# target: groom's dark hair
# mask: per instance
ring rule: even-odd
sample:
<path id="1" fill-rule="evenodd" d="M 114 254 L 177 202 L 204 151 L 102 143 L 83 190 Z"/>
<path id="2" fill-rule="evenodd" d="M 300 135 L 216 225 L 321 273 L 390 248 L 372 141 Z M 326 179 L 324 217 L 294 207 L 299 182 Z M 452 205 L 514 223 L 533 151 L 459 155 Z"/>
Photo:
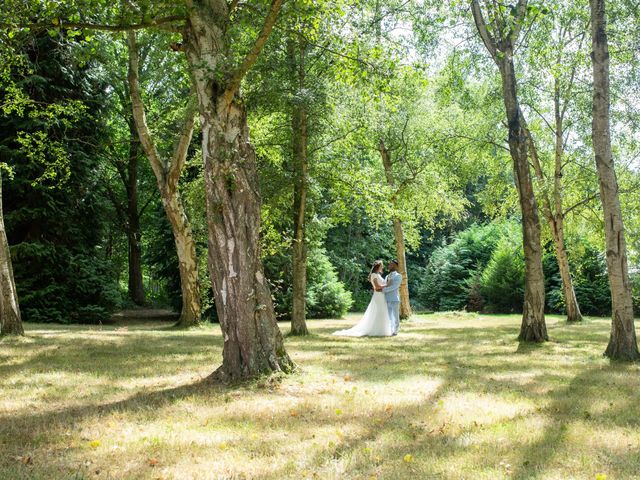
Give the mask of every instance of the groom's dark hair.
<path id="1" fill-rule="evenodd" d="M 399 263 L 397 259 L 393 259 L 392 261 L 391 259 L 391 263 L 393 263 L 397 266 L 399 266 Z"/>

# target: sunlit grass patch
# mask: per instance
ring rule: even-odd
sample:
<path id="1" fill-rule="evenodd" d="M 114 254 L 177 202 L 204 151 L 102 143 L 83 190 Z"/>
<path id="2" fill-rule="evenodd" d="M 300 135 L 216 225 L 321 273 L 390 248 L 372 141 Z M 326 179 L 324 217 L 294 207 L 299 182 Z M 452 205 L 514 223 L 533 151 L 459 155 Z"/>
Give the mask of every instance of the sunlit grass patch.
<path id="1" fill-rule="evenodd" d="M 640 366 L 610 365 L 601 355 L 606 344 L 609 321 L 591 318 L 585 325 L 568 325 L 558 317 L 549 317 L 550 343 L 521 349 L 515 340 L 521 320 L 517 317 L 455 314 L 417 316 L 402 325 L 401 334 L 396 338 L 348 339 L 330 336 L 333 331 L 353 323 L 359 318 L 308 322 L 314 336 L 287 338 L 286 345 L 301 370 L 277 382 L 258 381 L 236 388 L 210 384 L 205 380 L 221 359 L 221 338 L 217 326 L 179 332 L 162 323 L 135 323 L 127 328 L 29 325 L 26 339 L 0 339 L 0 478 L 57 479 L 69 478 L 136 479 L 304 478 L 587 479 L 606 474 L 608 479 L 636 478 L 640 469 Z"/>

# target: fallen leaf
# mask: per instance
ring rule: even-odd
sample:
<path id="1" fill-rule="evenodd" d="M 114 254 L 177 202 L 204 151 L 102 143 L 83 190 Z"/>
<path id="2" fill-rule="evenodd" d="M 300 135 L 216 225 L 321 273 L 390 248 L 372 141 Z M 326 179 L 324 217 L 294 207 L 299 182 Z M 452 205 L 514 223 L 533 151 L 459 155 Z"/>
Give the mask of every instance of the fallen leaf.
<path id="1" fill-rule="evenodd" d="M 159 460 L 154 458 L 150 458 L 148 462 L 149 466 L 155 467 L 156 466 L 159 464 Z"/>

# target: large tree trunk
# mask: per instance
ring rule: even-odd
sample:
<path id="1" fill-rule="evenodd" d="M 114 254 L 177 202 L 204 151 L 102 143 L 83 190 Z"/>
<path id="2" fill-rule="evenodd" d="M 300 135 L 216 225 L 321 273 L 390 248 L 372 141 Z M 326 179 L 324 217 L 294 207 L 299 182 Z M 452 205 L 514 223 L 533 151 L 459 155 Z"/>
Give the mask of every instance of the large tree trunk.
<path id="1" fill-rule="evenodd" d="M 2 177 L 0 168 L 0 335 L 24 335 L 24 333 L 19 306 L 12 266 L 8 242 L 5 229 L 4 222 L 2 204 Z"/>
<path id="2" fill-rule="evenodd" d="M 400 318 L 405 319 L 410 317 L 412 313 L 411 309 L 408 285 L 408 275 L 407 271 L 405 242 L 402 224 L 400 218 L 393 218 L 394 237 L 396 249 L 396 255 L 398 262 L 398 270 L 402 277 L 402 282 L 400 288 Z M 395 186 L 395 178 L 393 174 L 393 169 L 390 155 L 382 138 L 379 143 L 379 149 L 388 185 L 393 189 Z"/>
<path id="3" fill-rule="evenodd" d="M 306 296 L 307 270 L 306 217 L 306 209 L 309 178 L 308 152 L 307 115 L 305 99 L 301 98 L 300 94 L 304 88 L 305 76 L 305 49 L 301 41 L 295 43 L 292 39 L 288 43 L 292 79 L 299 95 L 293 95 L 292 112 L 292 135 L 293 159 L 292 166 L 294 182 L 293 207 L 294 232 L 292 246 L 292 296 L 291 335 L 305 335 L 309 334 L 306 322 Z"/>
<path id="4" fill-rule="evenodd" d="M 509 130 L 508 143 L 514 166 L 515 180 L 522 214 L 523 241 L 525 264 L 525 293 L 522 322 L 519 337 L 520 341 L 542 342 L 548 340 L 544 312 L 545 300 L 544 279 L 542 263 L 541 232 L 538 209 L 529 167 L 528 150 L 528 135 L 519 105 L 516 90 L 516 80 L 511 50 L 507 50 L 502 58 L 498 58 L 498 64 L 502 79 L 503 95 Z"/>
<path id="5" fill-rule="evenodd" d="M 128 80 L 134 119 L 140 141 L 152 167 L 157 183 L 165 213 L 172 229 L 178 258 L 182 300 L 182 311 L 176 326 L 187 327 L 199 324 L 201 320 L 201 308 L 200 287 L 198 277 L 198 264 L 196 247 L 191 228 L 180 194 L 178 186 L 183 167 L 185 163 L 194 128 L 194 109 L 188 104 L 184 123 L 171 162 L 162 161 L 146 122 L 146 118 L 139 80 L 139 58 L 134 31 L 128 33 L 129 61 Z"/>
<path id="6" fill-rule="evenodd" d="M 503 95 L 509 131 L 508 144 L 514 167 L 514 174 L 521 207 L 525 264 L 525 293 L 522 322 L 519 337 L 520 341 L 542 342 L 548 340 L 544 312 L 545 301 L 544 278 L 542 264 L 542 250 L 540 240 L 541 231 L 536 200 L 529 168 L 528 153 L 528 134 L 517 96 L 517 85 L 513 60 L 513 49 L 523 25 L 527 10 L 527 0 L 519 0 L 512 12 L 514 17 L 509 17 L 511 23 L 506 22 L 500 13 L 495 12 L 492 28 L 488 28 L 483 16 L 479 0 L 472 0 L 471 5 L 474 21 L 482 40 L 498 67 L 501 75 Z M 492 8 L 498 8 L 494 3 Z"/>
<path id="7" fill-rule="evenodd" d="M 130 124 L 130 136 L 129 155 L 127 169 L 127 183 L 125 186 L 127 193 L 127 215 L 128 227 L 127 231 L 128 247 L 128 293 L 131 300 L 137 305 L 145 305 L 145 299 L 142 266 L 142 255 L 140 223 L 138 204 L 138 164 L 139 144 L 134 125 Z"/>
<path id="8" fill-rule="evenodd" d="M 227 381 L 241 380 L 272 372 L 290 372 L 295 367 L 285 350 L 282 335 L 277 324 L 268 283 L 265 277 L 260 252 L 260 201 L 255 153 L 250 143 L 246 114 L 241 101 L 237 96 L 240 82 L 246 72 L 255 61 L 271 30 L 281 4 L 280 0 L 274 0 L 262 31 L 253 48 L 235 72 L 229 76 L 217 74 L 224 64 L 227 49 L 225 31 L 229 16 L 227 2 L 220 0 L 210 0 L 190 5 L 190 15 L 185 34 L 187 57 L 191 67 L 198 97 L 202 132 L 202 153 L 204 161 L 209 253 L 208 264 L 214 292 L 216 308 L 223 336 L 223 363 L 213 377 Z"/>
<path id="9" fill-rule="evenodd" d="M 610 125 L 609 53 L 606 26 L 605 0 L 590 0 L 592 33 L 593 94 L 592 138 L 604 216 L 607 267 L 612 301 L 612 321 L 610 337 L 605 355 L 611 359 L 629 361 L 637 360 L 640 356 L 637 345 L 630 283 L 628 273 L 627 256 L 623 222 L 618 192 L 618 186 L 611 146 Z"/>

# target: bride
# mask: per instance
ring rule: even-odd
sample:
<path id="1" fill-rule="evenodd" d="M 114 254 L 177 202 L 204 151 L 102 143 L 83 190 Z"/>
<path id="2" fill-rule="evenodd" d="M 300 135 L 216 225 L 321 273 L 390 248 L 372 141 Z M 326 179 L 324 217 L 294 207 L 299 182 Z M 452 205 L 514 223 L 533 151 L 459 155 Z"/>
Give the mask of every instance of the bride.
<path id="1" fill-rule="evenodd" d="M 383 266 L 382 260 L 376 260 L 373 265 L 369 276 L 369 280 L 374 288 L 374 292 L 371 300 L 362 318 L 356 325 L 349 329 L 334 332 L 333 335 L 358 337 L 365 336 L 391 336 L 393 332 L 391 326 L 385 296 L 382 290 L 386 285 L 381 274 Z"/>

